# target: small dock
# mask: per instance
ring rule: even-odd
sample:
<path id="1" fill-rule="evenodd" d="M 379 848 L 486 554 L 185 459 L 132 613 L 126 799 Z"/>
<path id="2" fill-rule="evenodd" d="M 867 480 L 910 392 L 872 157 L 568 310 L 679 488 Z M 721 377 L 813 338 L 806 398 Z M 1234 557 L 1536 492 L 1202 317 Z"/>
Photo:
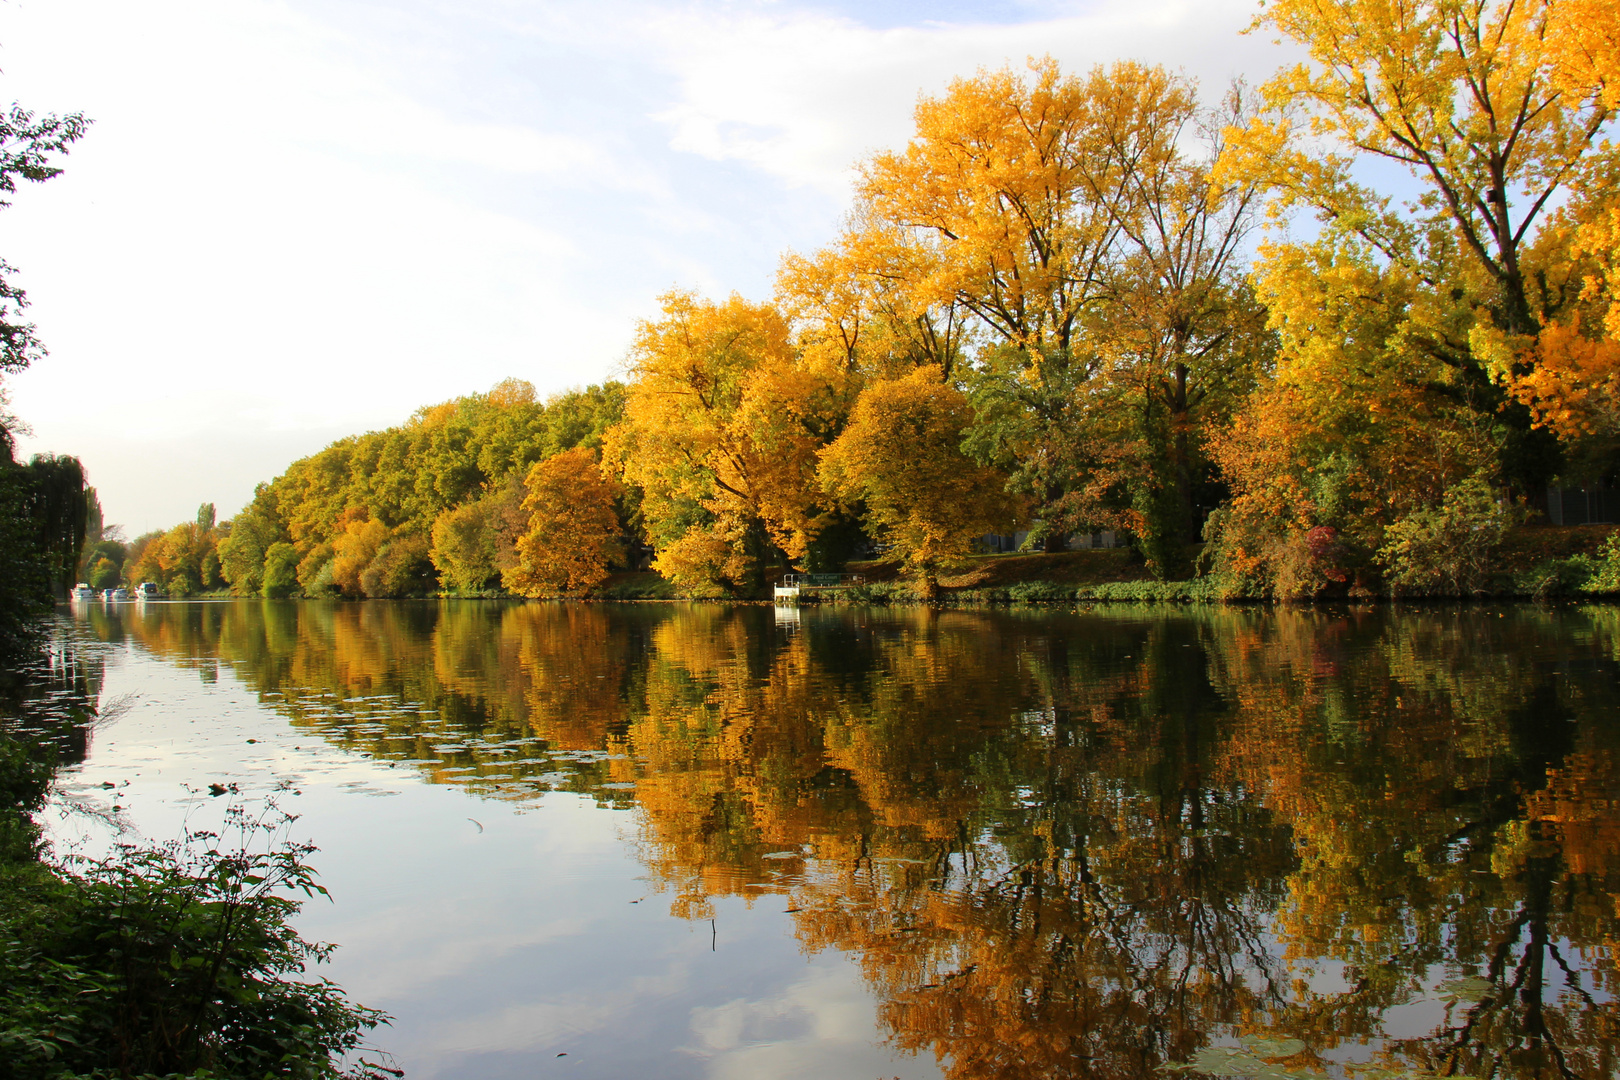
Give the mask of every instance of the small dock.
<path id="1" fill-rule="evenodd" d="M 865 579 L 862 575 L 836 573 L 790 574 L 783 575 L 782 581 L 774 588 L 774 601 L 778 604 L 796 604 L 803 594 L 827 593 L 862 583 Z"/>

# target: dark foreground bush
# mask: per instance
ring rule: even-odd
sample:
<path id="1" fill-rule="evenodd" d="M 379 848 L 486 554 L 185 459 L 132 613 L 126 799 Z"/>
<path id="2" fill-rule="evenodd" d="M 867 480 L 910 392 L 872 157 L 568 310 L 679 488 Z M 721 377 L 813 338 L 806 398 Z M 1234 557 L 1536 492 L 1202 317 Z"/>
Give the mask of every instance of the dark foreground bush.
<path id="1" fill-rule="evenodd" d="M 306 968 L 325 959 L 331 947 L 304 942 L 288 924 L 303 898 L 324 893 L 305 860 L 313 848 L 286 841 L 290 819 L 271 804 L 256 817 L 233 806 L 221 832 L 189 832 L 184 840 L 155 848 L 120 847 L 108 860 L 74 859 L 56 867 L 30 858 L 0 862 L 0 1061 L 7 1080 L 74 1080 L 78 1078 L 209 1077 L 235 1080 L 378 1077 L 383 1067 L 363 1062 L 345 1072 L 340 1059 L 358 1046 L 363 1033 L 388 1019 L 383 1013 L 353 1005 L 330 981 L 298 978 Z"/>

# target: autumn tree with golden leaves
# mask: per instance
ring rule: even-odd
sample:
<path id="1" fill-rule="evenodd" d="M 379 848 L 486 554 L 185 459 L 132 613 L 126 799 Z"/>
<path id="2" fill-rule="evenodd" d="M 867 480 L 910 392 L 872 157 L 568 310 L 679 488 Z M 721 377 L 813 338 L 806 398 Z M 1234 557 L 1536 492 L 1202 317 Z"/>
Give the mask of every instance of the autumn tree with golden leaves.
<path id="1" fill-rule="evenodd" d="M 1210 477 L 1203 434 L 1229 414 L 1266 354 L 1261 311 L 1243 281 L 1241 257 L 1259 194 L 1254 180 L 1216 181 L 1210 174 L 1225 120 L 1242 111 L 1241 97 L 1232 97 L 1225 112 L 1202 110 L 1190 81 L 1154 67 L 1122 63 L 1073 77 L 1049 58 L 1031 62 L 1027 75 L 1008 68 L 954 81 L 945 94 L 918 104 L 915 135 L 904 150 L 877 154 L 863 165 L 850 225 L 836 244 L 812 257 L 788 256 L 778 286 L 799 318 L 805 348 L 872 378 L 892 378 L 917 365 L 932 365 L 971 394 L 976 414 L 965 441 L 974 457 L 1009 472 L 1011 489 L 1033 498 L 1047 548 L 1057 549 L 1075 528 L 1127 527 L 1142 540 L 1151 565 L 1162 574 L 1173 569 Z"/>
<path id="2" fill-rule="evenodd" d="M 1601 140 L 1611 115 L 1598 87 L 1571 85 L 1552 56 L 1560 9 L 1557 4 L 1418 0 L 1390 5 L 1364 0 L 1285 0 L 1267 6 L 1258 23 L 1306 46 L 1310 59 L 1280 73 L 1262 89 L 1266 108 L 1232 135 L 1217 175 L 1262 183 L 1278 215 L 1300 208 L 1317 216 L 1322 233 L 1308 244 L 1277 238 L 1262 247 L 1254 279 L 1282 348 L 1274 372 L 1250 399 L 1217 454 L 1235 499 L 1219 530 L 1225 554 L 1271 564 L 1263 574 L 1277 581 L 1284 552 L 1300 553 L 1311 529 L 1328 529 L 1344 539 L 1348 559 L 1376 569 L 1383 528 L 1407 515 L 1428 513 L 1469 476 L 1520 497 L 1535 496 L 1561 469 L 1564 450 L 1546 424 L 1559 408 L 1538 403 L 1557 392 L 1557 361 L 1594 352 L 1535 346 L 1543 327 L 1581 316 L 1582 271 L 1554 208 L 1612 153 Z M 1408 170 L 1420 194 L 1405 202 L 1360 180 L 1355 166 L 1370 159 Z M 1594 378 L 1586 363 L 1575 380 L 1588 387 Z"/>
<path id="3" fill-rule="evenodd" d="M 847 429 L 821 455 L 821 475 L 829 495 L 864 505 L 869 524 L 919 578 L 926 596 L 937 591 L 938 575 L 971 552 L 973 538 L 985 533 L 1011 530 L 1022 516 L 1019 500 L 1005 492 L 1005 475 L 971 461 L 960 449 L 963 432 L 973 417 L 965 394 L 941 381 L 940 369 L 924 366 L 903 377 L 872 383 L 857 401 Z"/>
<path id="4" fill-rule="evenodd" d="M 797 558 L 817 532 L 821 498 L 815 479 L 816 453 L 824 443 L 826 427 L 817 422 L 827 403 L 825 379 L 798 364 L 787 320 L 770 304 L 754 304 L 735 296 L 720 304 L 676 291 L 663 297 L 661 319 L 641 323 L 637 333 L 624 422 L 608 434 L 606 457 L 628 483 L 644 489 L 643 509 L 658 571 L 687 589 L 758 590 L 773 546 Z"/>
<path id="5" fill-rule="evenodd" d="M 517 541 L 515 562 L 501 572 L 502 584 L 511 591 L 524 596 L 552 595 L 563 590 L 584 591 L 605 581 L 612 566 L 623 561 L 624 551 L 616 505 L 623 487 L 602 474 L 597 452 L 583 447 L 558 454 L 534 466 L 527 475 L 522 509 L 529 514 L 527 529 Z"/>

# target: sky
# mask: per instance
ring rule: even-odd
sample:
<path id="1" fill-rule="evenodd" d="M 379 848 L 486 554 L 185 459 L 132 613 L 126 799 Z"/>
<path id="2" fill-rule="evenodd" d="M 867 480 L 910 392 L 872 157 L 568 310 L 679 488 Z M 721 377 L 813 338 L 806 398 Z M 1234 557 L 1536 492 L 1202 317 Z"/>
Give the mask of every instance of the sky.
<path id="1" fill-rule="evenodd" d="M 19 451 L 73 453 L 82 459 L 108 516 L 131 535 L 190 519 L 205 500 L 227 518 L 289 463 L 345 435 L 401 423 L 417 408 L 523 377 L 545 395 L 619 375 L 635 326 L 670 288 L 768 297 L 780 254 L 830 243 L 848 206 L 853 165 L 874 151 L 905 145 L 918 96 L 943 93 L 951 79 L 1048 53 L 1073 72 L 1128 57 L 1193 75 L 1212 99 L 1237 75 L 1258 83 L 1290 57 L 1264 33 L 1241 34 L 1257 10 L 1254 0 L 1123 0 L 821 4 L 743 0 L 549 2 L 510 0 L 7 0 L 0 2 L 0 97 L 38 111 L 82 111 L 95 122 L 56 180 L 25 188 L 0 218 L 0 256 L 16 267 L 50 356 L 7 382 L 11 410 L 31 427 Z"/>

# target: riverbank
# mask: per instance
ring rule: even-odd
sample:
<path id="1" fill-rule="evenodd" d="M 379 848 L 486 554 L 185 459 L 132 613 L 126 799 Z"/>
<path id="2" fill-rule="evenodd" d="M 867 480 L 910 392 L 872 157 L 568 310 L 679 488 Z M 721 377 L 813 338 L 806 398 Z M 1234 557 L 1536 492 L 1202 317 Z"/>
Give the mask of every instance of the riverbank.
<path id="1" fill-rule="evenodd" d="M 928 602 L 949 604 L 1071 602 L 1167 602 L 1192 603 L 1253 602 L 1267 598 L 1255 584 L 1216 573 L 1176 580 L 1155 580 L 1131 548 L 971 556 L 953 572 L 940 576 L 938 594 Z M 1444 599 L 1478 598 L 1539 600 L 1561 597 L 1620 596 L 1620 561 L 1603 551 L 1618 529 L 1610 524 L 1563 527 L 1520 527 L 1508 531 L 1479 590 L 1465 594 L 1427 593 L 1421 598 Z M 839 590 L 813 590 L 800 594 L 799 603 L 924 603 L 916 583 L 906 579 L 898 559 L 850 562 L 846 571 L 862 580 Z M 652 571 L 616 574 L 580 600 L 687 600 L 672 583 Z M 1327 589 L 1321 598 L 1373 601 L 1420 598 L 1414 595 L 1397 596 L 1381 586 L 1360 585 L 1348 576 L 1341 587 Z M 775 586 L 783 572 L 778 570 L 769 583 Z"/>
<path id="2" fill-rule="evenodd" d="M 799 603 L 902 603 L 977 604 L 1064 602 L 1249 603 L 1275 598 L 1260 583 L 1214 572 L 1166 581 L 1152 577 L 1138 554 L 1131 548 L 975 555 L 940 577 L 937 595 L 927 599 L 897 559 L 854 561 L 845 570 L 860 581 L 836 590 L 808 590 L 799 596 Z M 1508 530 L 1478 588 L 1468 591 L 1393 592 L 1372 573 L 1348 574 L 1310 599 L 1374 602 L 1401 599 L 1540 599 L 1620 596 L 1620 552 L 1604 548 L 1619 530 L 1610 524 L 1561 527 L 1535 526 Z M 753 595 L 687 592 L 654 571 L 616 572 L 590 591 L 549 597 L 593 602 L 710 600 L 732 602 L 770 602 L 773 588 L 792 570 L 780 566 L 768 573 L 764 590 Z M 502 590 L 472 591 L 437 590 L 415 594 L 417 598 L 512 599 Z M 196 593 L 190 599 L 233 599 L 229 588 Z M 1194 567 L 1203 563 L 1200 544 L 1187 559 Z"/>

